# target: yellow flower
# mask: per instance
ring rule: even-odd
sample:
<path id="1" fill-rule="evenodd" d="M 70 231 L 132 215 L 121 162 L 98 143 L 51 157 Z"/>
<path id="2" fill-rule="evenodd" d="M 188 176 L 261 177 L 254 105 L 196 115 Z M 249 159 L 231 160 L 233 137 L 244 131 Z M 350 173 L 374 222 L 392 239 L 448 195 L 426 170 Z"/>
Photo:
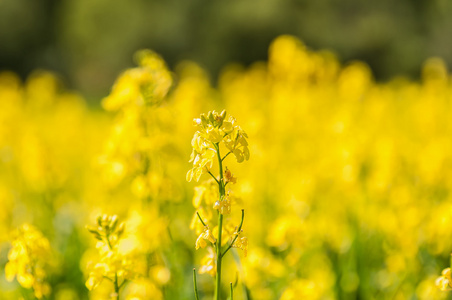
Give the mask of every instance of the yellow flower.
<path id="1" fill-rule="evenodd" d="M 239 163 L 249 159 L 250 155 L 246 138 L 249 136 L 236 124 L 235 118 L 231 117 L 226 121 L 226 112 L 218 113 L 214 110 L 206 115 L 202 114 L 200 118 L 194 119 L 193 124 L 199 127 L 199 130 L 195 133 L 191 143 L 193 148 L 189 162 L 193 162 L 193 168 L 188 171 L 186 175 L 186 181 L 194 180 L 199 182 L 201 175 L 207 173 L 212 168 L 213 162 L 219 150 L 220 143 L 223 143 L 230 153 L 234 155 Z M 230 176 L 231 181 L 235 179 Z"/>
<path id="2" fill-rule="evenodd" d="M 196 250 L 200 249 L 198 248 L 203 248 L 207 246 L 207 245 L 206 241 L 210 241 L 213 244 L 217 243 L 216 242 L 216 240 L 212 233 L 209 229 L 208 226 L 205 226 L 204 230 L 199 236 L 196 242 Z"/>
<path id="3" fill-rule="evenodd" d="M 39 299 L 50 293 L 50 287 L 45 281 L 46 275 L 45 268 L 48 264 L 49 259 L 51 255 L 50 245 L 47 239 L 42 234 L 42 233 L 32 226 L 28 224 L 24 224 L 14 232 L 15 238 L 12 244 L 13 246 L 7 255 L 9 260 L 5 267 L 5 276 L 8 281 L 12 281 L 16 277 L 20 285 L 25 288 L 33 288 L 35 296 Z"/>
<path id="4" fill-rule="evenodd" d="M 97 287 L 103 280 L 104 278 L 105 269 L 104 265 L 107 265 L 105 264 L 100 264 L 98 263 L 89 274 L 89 276 L 85 284 L 88 289 L 90 291 Z"/>
<path id="5" fill-rule="evenodd" d="M 98 228 L 86 227 L 94 236 L 98 241 L 96 245 L 99 255 L 98 259 L 90 262 L 88 269 L 89 275 L 85 285 L 90 290 L 94 289 L 106 278 L 119 285 L 128 280 L 132 280 L 138 275 L 139 269 L 137 269 L 138 259 L 134 249 L 128 249 L 127 245 L 120 245 L 123 240 L 122 236 L 125 230 L 124 223 L 119 223 L 117 216 L 103 215 L 97 218 L 97 222 Z M 125 247 L 128 251 L 123 251 Z"/>
<path id="6" fill-rule="evenodd" d="M 207 243 L 203 237 L 203 234 L 202 234 L 197 238 L 196 243 L 196 250 L 200 248 L 205 248 L 207 245 Z"/>
<path id="7" fill-rule="evenodd" d="M 206 131 L 207 135 L 207 139 L 213 143 L 218 143 L 222 141 L 222 136 L 219 129 L 212 126 L 213 125 L 208 125 Z"/>
<path id="8" fill-rule="evenodd" d="M 231 212 L 231 202 L 228 196 L 225 196 L 223 200 L 216 201 L 213 207 L 213 208 L 218 210 L 221 214 L 230 214 Z"/>
<path id="9" fill-rule="evenodd" d="M 211 275 L 213 278 L 216 274 L 216 263 L 215 254 L 212 248 L 210 247 L 206 250 L 208 250 L 208 254 L 202 258 L 201 262 L 201 266 L 198 273 L 202 274 L 206 273 Z"/>
<path id="10" fill-rule="evenodd" d="M 441 276 L 437 278 L 436 282 L 435 282 L 437 287 L 442 291 L 444 291 L 451 290 L 452 288 L 451 269 L 449 268 L 447 268 L 442 271 L 442 275 Z"/>
<path id="11" fill-rule="evenodd" d="M 233 247 L 238 248 L 243 250 L 245 258 L 247 256 L 248 246 L 248 241 L 247 237 L 243 236 L 244 237 L 239 237 L 237 238 L 232 246 Z M 238 233 L 237 233 L 235 234 L 240 234 Z"/>
<path id="12" fill-rule="evenodd" d="M 136 57 L 139 67 L 127 70 L 119 77 L 115 83 L 109 96 L 102 100 L 102 104 L 105 109 L 111 111 L 115 111 L 130 105 L 134 106 L 136 105 L 157 104 L 165 97 L 172 83 L 172 78 L 163 60 L 154 52 L 147 50 L 137 52 Z"/>
<path id="13" fill-rule="evenodd" d="M 224 172 L 224 177 L 225 183 L 231 182 L 231 183 L 235 184 L 237 180 L 237 178 L 233 176 L 232 172 L 226 167 L 225 171 Z"/>
<path id="14" fill-rule="evenodd" d="M 240 126 L 234 125 L 236 121 L 234 118 L 230 117 L 230 123 L 232 127 L 232 131 L 228 132 L 223 139 L 223 142 L 227 149 L 234 154 L 238 163 L 240 163 L 246 160 L 249 160 L 250 154 L 248 146 L 247 138 L 248 138 L 247 134 L 242 130 Z"/>

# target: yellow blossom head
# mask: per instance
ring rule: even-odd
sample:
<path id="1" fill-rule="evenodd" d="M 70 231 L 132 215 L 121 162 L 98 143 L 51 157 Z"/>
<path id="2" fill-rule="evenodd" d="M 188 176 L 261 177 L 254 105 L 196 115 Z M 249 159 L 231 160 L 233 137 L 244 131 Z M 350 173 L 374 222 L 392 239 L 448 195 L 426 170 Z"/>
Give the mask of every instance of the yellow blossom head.
<path id="1" fill-rule="evenodd" d="M 49 241 L 45 238 L 41 232 L 31 225 L 24 224 L 14 232 L 14 239 L 12 243 L 13 246 L 8 254 L 8 262 L 5 267 L 5 276 L 8 281 L 12 281 L 16 277 L 20 285 L 25 288 L 33 288 L 34 294 L 39 300 L 50 293 L 50 287 L 45 281 L 49 258 L 51 257 L 51 251 Z"/>
<path id="2" fill-rule="evenodd" d="M 214 158 L 219 154 L 221 143 L 228 151 L 226 155 L 233 154 L 239 163 L 249 159 L 250 154 L 247 140 L 248 136 L 237 124 L 236 120 L 232 116 L 226 117 L 226 111 L 224 110 L 220 113 L 212 111 L 206 114 L 201 114 L 200 118 L 194 119 L 193 124 L 198 127 L 198 131 L 194 135 L 192 142 L 193 150 L 189 162 L 193 162 L 193 168 L 189 170 L 186 176 L 187 181 L 194 179 L 198 182 L 201 175 L 210 171 L 212 167 Z M 228 180 L 235 182 L 236 179 L 232 176 L 232 173 L 227 173 Z"/>

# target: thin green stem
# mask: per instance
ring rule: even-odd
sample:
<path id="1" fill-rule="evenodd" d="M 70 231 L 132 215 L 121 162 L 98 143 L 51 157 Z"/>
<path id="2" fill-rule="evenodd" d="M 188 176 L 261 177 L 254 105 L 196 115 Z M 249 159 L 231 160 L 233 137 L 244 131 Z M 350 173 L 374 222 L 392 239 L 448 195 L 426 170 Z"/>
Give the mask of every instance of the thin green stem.
<path id="1" fill-rule="evenodd" d="M 222 241 L 221 242 L 222 235 L 223 215 L 219 211 L 218 224 L 218 234 L 216 246 L 216 253 L 217 257 L 216 262 L 217 262 L 216 267 L 217 267 L 216 272 L 216 280 L 214 296 L 214 300 L 219 300 L 220 298 L 221 277 L 222 255 L 221 247 Z M 220 201 L 224 198 L 225 192 L 223 176 L 223 171 L 222 160 L 219 147 L 219 142 L 215 146 L 218 161 L 219 165 L 220 180 L 218 182 L 219 187 Z"/>
<path id="2" fill-rule="evenodd" d="M 117 272 L 115 272 L 115 276 L 114 280 L 112 280 L 114 285 L 115 295 L 115 299 L 118 300 L 119 300 L 119 290 L 120 288 L 118 280 Z M 107 243 L 109 247 L 110 250 L 113 251 L 113 248 L 111 243 L 109 239 L 110 234 L 108 234 L 104 237 L 106 237 Z"/>
<path id="3" fill-rule="evenodd" d="M 198 300 L 199 300 L 199 297 L 197 287 L 196 271 L 195 267 L 194 269 L 193 267 L 193 279 L 194 285 L 195 299 Z"/>
<path id="4" fill-rule="evenodd" d="M 115 287 L 115 298 L 118 300 L 119 300 L 119 288 L 118 279 L 117 272 L 115 272 L 114 289 Z"/>
<path id="5" fill-rule="evenodd" d="M 119 285 L 119 289 L 120 289 L 126 284 L 127 280 L 124 279 L 122 283 Z"/>
<path id="6" fill-rule="evenodd" d="M 230 300 L 233 300 L 233 285 L 231 281 L 230 286 Z"/>
<path id="7" fill-rule="evenodd" d="M 232 151 L 230 151 L 220 160 L 223 161 L 230 153 L 231 155 Z"/>
<path id="8" fill-rule="evenodd" d="M 240 233 L 243 223 L 244 219 L 244 209 L 242 209 L 242 215 L 240 224 L 238 228 L 236 236 L 234 238 L 231 243 L 228 247 L 223 253 L 222 256 L 224 256 L 230 249 L 231 248 L 238 237 Z"/>
<path id="9" fill-rule="evenodd" d="M 110 250 L 113 251 L 113 248 L 111 243 L 109 239 L 109 235 L 106 235 L 106 240 Z"/>
<path id="10" fill-rule="evenodd" d="M 213 179 L 218 183 L 216 184 L 220 184 L 216 177 L 208 170 L 208 172 L 207 170 L 208 174 L 210 174 Z"/>
<path id="11" fill-rule="evenodd" d="M 206 226 L 207 228 L 207 226 L 202 219 L 199 213 L 200 212 L 196 212 L 197 215 L 199 219 L 205 228 Z"/>
<path id="12" fill-rule="evenodd" d="M 216 145 L 215 143 L 216 154 L 217 152 L 217 157 L 219 165 L 220 180 L 218 181 L 217 181 L 219 185 L 220 199 L 221 201 L 225 194 L 224 184 L 223 173 L 223 169 L 221 156 L 220 152 L 219 143 L 217 143 Z"/>
<path id="13" fill-rule="evenodd" d="M 219 213 L 219 217 L 218 226 L 219 230 L 216 247 L 217 261 L 217 263 L 216 268 L 217 266 L 216 275 L 216 284 L 215 289 L 214 300 L 219 300 L 220 298 L 221 275 L 222 260 L 221 247 L 222 224 L 223 220 L 223 214 Z"/>

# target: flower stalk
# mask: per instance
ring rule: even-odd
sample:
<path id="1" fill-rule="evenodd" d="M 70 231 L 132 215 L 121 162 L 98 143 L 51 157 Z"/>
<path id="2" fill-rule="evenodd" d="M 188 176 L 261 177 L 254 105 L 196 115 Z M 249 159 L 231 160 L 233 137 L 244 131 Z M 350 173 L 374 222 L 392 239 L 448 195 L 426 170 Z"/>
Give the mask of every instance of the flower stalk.
<path id="1" fill-rule="evenodd" d="M 221 242 L 222 235 L 223 215 L 219 210 L 218 215 L 218 234 L 216 248 L 216 254 L 217 256 L 216 261 L 217 265 L 215 290 L 214 297 L 215 300 L 219 300 L 220 291 L 221 283 L 221 277 L 222 255 L 221 247 L 222 241 Z M 215 146 L 219 165 L 220 179 L 218 184 L 220 197 L 219 201 L 222 201 L 225 195 L 225 188 L 224 186 L 222 161 L 221 157 L 218 142 Z"/>
<path id="2" fill-rule="evenodd" d="M 193 277 L 194 287 L 195 299 L 198 300 L 199 300 L 199 298 L 197 286 L 196 271 L 195 267 L 194 269 L 193 267 Z"/>
<path id="3" fill-rule="evenodd" d="M 133 268 L 133 259 L 126 254 L 121 254 L 118 250 L 118 245 L 124 233 L 125 223 L 119 223 L 116 215 L 111 216 L 107 215 L 102 215 L 97 218 L 97 227 L 87 226 L 87 230 L 98 240 L 96 247 L 99 253 L 99 257 L 97 261 L 90 262 L 89 272 L 89 276 L 85 286 L 90 290 L 95 289 L 105 279 L 113 283 L 113 287 L 111 297 L 116 300 L 120 300 L 120 290 L 129 279 L 133 279 L 136 274 Z"/>
<path id="4" fill-rule="evenodd" d="M 228 168 L 222 165 L 230 154 L 234 155 L 238 163 L 249 159 L 249 152 L 246 133 L 236 123 L 235 119 L 230 117 L 226 120 L 226 111 L 219 113 L 213 111 L 194 120 L 194 124 L 200 128 L 195 134 L 192 140 L 193 151 L 189 160 L 193 163 L 193 168 L 187 172 L 187 181 L 193 180 L 198 181 L 203 174 L 209 174 L 215 181 L 206 182 L 199 187 L 195 188 L 194 205 L 197 209 L 194 220 L 198 219 L 203 226 L 197 229 L 199 236 L 196 242 L 196 249 L 208 247 L 209 254 L 202 261 L 203 265 L 200 269 L 200 273 L 208 273 L 215 278 L 214 300 L 220 300 L 221 291 L 222 259 L 231 247 L 242 248 L 246 257 L 247 245 L 246 237 L 242 237 L 239 244 L 238 236 L 241 232 L 244 218 L 244 212 L 242 208 L 242 216 L 240 224 L 236 230 L 231 236 L 231 244 L 223 246 L 223 236 L 225 228 L 225 222 L 230 222 L 223 216 L 231 214 L 231 205 L 234 199 L 226 191 L 226 186 L 230 183 L 236 184 L 236 179 Z M 217 211 L 217 236 L 214 237 L 208 223 L 212 222 L 212 209 Z M 212 174 L 211 170 L 216 160 L 218 164 L 219 177 Z M 222 157 L 220 148 L 227 148 L 227 154 Z M 195 294 L 197 298 L 196 278 L 194 273 Z M 200 210 L 205 218 L 201 218 Z M 232 284 L 231 286 L 231 300 L 232 298 Z M 213 200 L 211 195 L 216 195 Z"/>

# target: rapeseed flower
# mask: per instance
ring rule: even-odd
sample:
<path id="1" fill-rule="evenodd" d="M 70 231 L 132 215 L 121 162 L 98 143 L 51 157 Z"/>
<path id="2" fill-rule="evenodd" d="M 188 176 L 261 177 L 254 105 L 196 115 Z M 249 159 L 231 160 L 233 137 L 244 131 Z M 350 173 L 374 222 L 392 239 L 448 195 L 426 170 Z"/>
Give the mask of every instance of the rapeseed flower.
<path id="1" fill-rule="evenodd" d="M 20 285 L 25 288 L 32 288 L 35 296 L 40 299 L 50 294 L 50 287 L 46 280 L 47 272 L 46 272 L 51 256 L 51 251 L 49 242 L 42 234 L 42 233 L 30 224 L 24 224 L 13 233 L 14 239 L 12 242 L 12 247 L 8 254 L 8 261 L 5 267 L 5 276 L 8 281 L 12 281 L 16 278 Z"/>

